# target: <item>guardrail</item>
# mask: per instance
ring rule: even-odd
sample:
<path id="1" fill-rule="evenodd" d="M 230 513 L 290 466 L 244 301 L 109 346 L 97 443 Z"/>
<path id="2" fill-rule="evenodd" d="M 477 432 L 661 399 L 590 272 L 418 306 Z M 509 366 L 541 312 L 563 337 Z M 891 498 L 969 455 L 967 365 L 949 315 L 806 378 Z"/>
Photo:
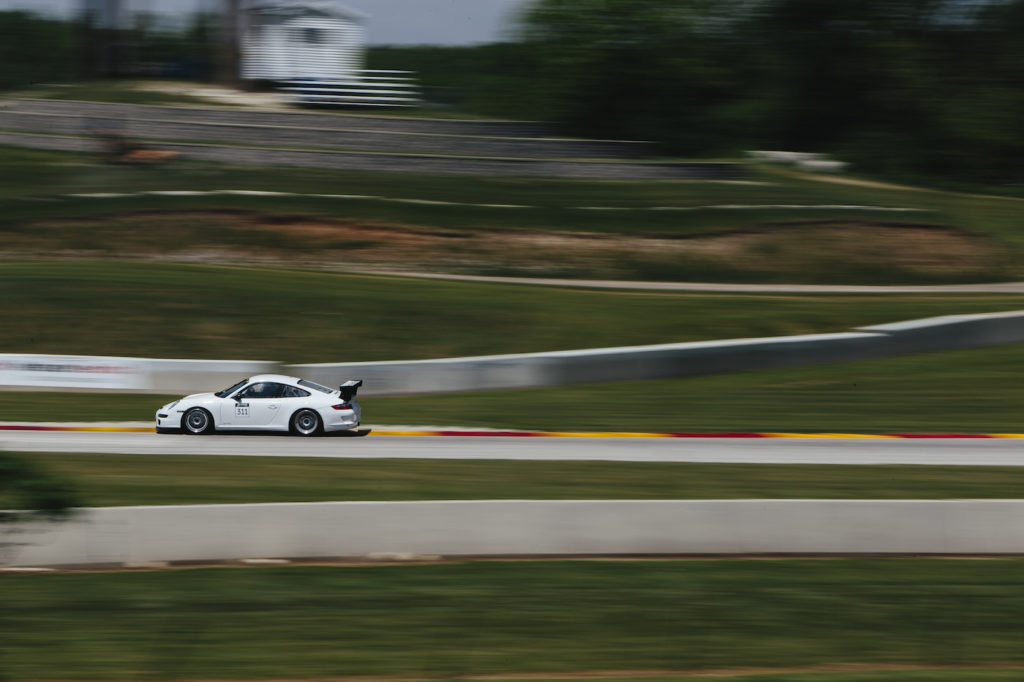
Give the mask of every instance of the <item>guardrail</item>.
<path id="1" fill-rule="evenodd" d="M 550 500 L 485 500 L 479 501 L 389 502 L 346 502 L 93 508 L 82 511 L 77 518 L 58 524 L 26 524 L 10 530 L 0 561 L 12 566 L 114 565 L 180 561 L 227 561 L 262 558 L 372 558 L 384 556 L 509 556 L 759 554 L 1014 554 L 1024 553 L 1024 500 Z"/>
<path id="2" fill-rule="evenodd" d="M 843 333 L 695 342 L 641 346 L 427 360 L 284 365 L 272 362 L 182 360 L 9 354 L 0 354 L 0 388 L 67 388 L 162 393 L 179 393 L 218 390 L 249 374 L 276 372 L 298 375 L 333 386 L 353 377 L 365 380 L 363 395 L 400 395 L 514 389 L 680 377 L 828 363 L 943 350 L 1024 343 L 1024 310 L 1000 313 L 946 316 L 864 327 Z"/>

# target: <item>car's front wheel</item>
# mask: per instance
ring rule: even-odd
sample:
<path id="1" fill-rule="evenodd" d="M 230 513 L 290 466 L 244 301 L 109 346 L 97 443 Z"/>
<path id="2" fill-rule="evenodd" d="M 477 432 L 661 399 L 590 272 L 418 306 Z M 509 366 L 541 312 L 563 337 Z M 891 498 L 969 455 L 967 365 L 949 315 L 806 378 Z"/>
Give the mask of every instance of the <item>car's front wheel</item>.
<path id="1" fill-rule="evenodd" d="M 201 408 L 192 408 L 185 413 L 182 420 L 183 429 L 190 434 L 197 435 L 211 433 L 214 429 L 214 423 L 212 417 L 209 412 Z"/>
<path id="2" fill-rule="evenodd" d="M 322 422 L 319 414 L 313 410 L 307 409 L 297 411 L 293 416 L 291 424 L 293 432 L 303 436 L 311 436 L 319 434 L 322 430 Z"/>

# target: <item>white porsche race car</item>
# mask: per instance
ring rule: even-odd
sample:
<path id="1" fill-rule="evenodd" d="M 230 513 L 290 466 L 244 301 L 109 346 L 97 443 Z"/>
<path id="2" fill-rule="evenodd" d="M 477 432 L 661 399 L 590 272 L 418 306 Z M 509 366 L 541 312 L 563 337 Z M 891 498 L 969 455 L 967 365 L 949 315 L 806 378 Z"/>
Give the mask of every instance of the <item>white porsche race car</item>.
<path id="1" fill-rule="evenodd" d="M 222 391 L 190 395 L 163 406 L 156 413 L 156 432 L 181 431 L 191 434 L 205 434 L 220 430 L 250 430 L 289 431 L 298 435 L 311 436 L 325 432 L 356 429 L 360 424 L 361 408 L 354 399 L 362 380 L 347 381 L 335 390 L 304 379 L 280 375 L 264 374 L 245 379 Z"/>

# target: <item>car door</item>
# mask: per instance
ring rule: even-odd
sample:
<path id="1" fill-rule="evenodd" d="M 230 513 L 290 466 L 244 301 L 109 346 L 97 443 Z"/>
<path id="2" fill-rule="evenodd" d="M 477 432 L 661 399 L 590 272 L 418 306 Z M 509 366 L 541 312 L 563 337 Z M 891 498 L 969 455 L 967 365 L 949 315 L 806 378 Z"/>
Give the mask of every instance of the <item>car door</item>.
<path id="1" fill-rule="evenodd" d="M 281 400 L 280 396 L 285 386 L 274 382 L 260 382 L 251 384 L 234 396 L 223 412 L 221 424 L 226 427 L 241 429 L 251 428 L 256 429 L 275 428 L 281 417 Z"/>

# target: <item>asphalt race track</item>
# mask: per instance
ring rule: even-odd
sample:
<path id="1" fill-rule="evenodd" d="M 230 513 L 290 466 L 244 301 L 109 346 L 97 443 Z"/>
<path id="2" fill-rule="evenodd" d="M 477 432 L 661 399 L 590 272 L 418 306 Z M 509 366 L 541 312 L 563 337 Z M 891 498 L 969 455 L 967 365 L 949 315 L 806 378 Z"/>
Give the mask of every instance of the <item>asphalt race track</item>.
<path id="1" fill-rule="evenodd" d="M 352 458 L 386 458 L 617 461 L 753 463 L 887 464 L 1011 466 L 1024 466 L 1024 438 L 970 438 L 676 438 L 439 436 L 335 435 L 311 438 L 259 434 L 197 436 L 122 432 L 7 431 L 0 433 L 0 449 L 24 452 L 89 452 L 93 453 L 226 455 Z"/>

